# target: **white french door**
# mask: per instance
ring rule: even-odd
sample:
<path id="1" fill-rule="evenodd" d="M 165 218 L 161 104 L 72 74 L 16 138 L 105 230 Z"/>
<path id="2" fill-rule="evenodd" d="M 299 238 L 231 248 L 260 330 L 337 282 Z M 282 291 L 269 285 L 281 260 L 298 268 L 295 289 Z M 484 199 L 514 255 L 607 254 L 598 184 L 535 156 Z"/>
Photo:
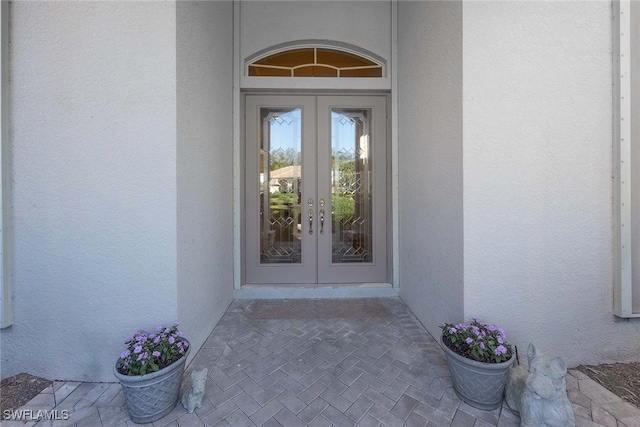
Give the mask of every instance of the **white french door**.
<path id="1" fill-rule="evenodd" d="M 246 95 L 245 162 L 245 282 L 253 284 L 300 284 L 386 282 L 388 263 L 387 238 L 387 185 L 386 98 L 381 96 Z"/>

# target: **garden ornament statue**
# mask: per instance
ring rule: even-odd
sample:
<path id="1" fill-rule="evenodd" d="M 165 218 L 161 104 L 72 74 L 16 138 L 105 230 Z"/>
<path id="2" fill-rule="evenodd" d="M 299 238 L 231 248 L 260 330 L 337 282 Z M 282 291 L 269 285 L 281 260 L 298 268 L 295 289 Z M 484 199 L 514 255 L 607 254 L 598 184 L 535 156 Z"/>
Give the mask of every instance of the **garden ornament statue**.
<path id="1" fill-rule="evenodd" d="M 192 385 L 183 395 L 181 401 L 182 404 L 188 413 L 193 413 L 195 409 L 202 407 L 202 402 L 205 392 L 205 385 L 207 378 L 208 370 L 205 368 L 199 371 L 191 371 L 191 377 Z"/>
<path id="2" fill-rule="evenodd" d="M 566 391 L 566 380 L 567 368 L 565 360 L 560 357 L 550 360 L 545 359 L 537 350 L 533 344 L 529 344 L 528 350 L 529 372 L 521 367 L 510 367 L 505 392 L 505 400 L 509 407 L 520 414 L 521 422 L 520 427 L 575 427 L 574 413 Z"/>

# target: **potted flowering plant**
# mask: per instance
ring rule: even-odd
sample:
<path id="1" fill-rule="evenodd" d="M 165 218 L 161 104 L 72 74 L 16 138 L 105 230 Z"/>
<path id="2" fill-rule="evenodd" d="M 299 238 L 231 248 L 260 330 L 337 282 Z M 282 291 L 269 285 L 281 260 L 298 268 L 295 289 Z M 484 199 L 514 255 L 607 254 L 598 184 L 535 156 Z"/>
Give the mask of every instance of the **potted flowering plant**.
<path id="1" fill-rule="evenodd" d="M 172 410 L 178 402 L 180 386 L 187 357 L 190 351 L 189 343 L 178 329 L 177 321 L 170 327 L 158 326 L 153 333 L 141 330 L 137 331 L 132 338 L 125 341 L 127 347 L 121 354 L 114 368 L 114 374 L 121 384 L 132 421 L 136 423 L 150 423 L 161 418 Z"/>
<path id="2" fill-rule="evenodd" d="M 504 330 L 493 324 L 487 324 L 474 318 L 470 323 L 451 324 L 447 323 L 441 325 L 442 332 L 441 341 L 450 369 L 455 392 L 463 401 L 479 409 L 489 410 L 497 408 L 501 403 L 508 370 L 515 360 L 515 355 L 511 345 L 506 342 L 506 336 Z"/>

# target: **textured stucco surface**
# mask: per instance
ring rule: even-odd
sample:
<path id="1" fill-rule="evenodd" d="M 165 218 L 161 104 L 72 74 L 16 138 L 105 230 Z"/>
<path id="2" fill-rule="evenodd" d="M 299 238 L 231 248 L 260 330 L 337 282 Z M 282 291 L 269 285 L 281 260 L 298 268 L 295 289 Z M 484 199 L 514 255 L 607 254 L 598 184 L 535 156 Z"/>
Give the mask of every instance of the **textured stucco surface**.
<path id="1" fill-rule="evenodd" d="M 563 355 L 571 365 L 612 361 L 637 360 L 640 349 L 640 322 L 616 322 L 613 315 L 612 266 L 611 5 L 607 2 L 465 2 L 464 7 L 464 245 L 465 319 L 477 316 L 503 325 L 512 341 L 523 350 L 531 340 L 547 355 Z"/>
<path id="2" fill-rule="evenodd" d="M 438 336 L 438 325 L 445 321 L 461 321 L 463 316 L 462 141 L 462 10 L 461 2 L 399 2 L 398 7 L 399 190 L 399 271 L 401 296 L 432 334 Z"/>
<path id="3" fill-rule="evenodd" d="M 197 348 L 232 299 L 232 25 L 232 5 L 225 2 L 42 2 L 11 3 L 10 120 L 14 271 L 15 324 L 0 333 L 1 377 L 24 371 L 52 379 L 113 381 L 111 369 L 126 337 L 136 329 L 179 320 Z M 611 15 L 609 2 L 406 2 L 398 3 L 399 253 L 401 296 L 435 337 L 440 323 L 480 317 L 500 324 L 521 349 L 532 340 L 546 354 L 565 356 L 570 364 L 636 360 L 640 351 L 640 321 L 616 322 L 612 314 Z M 329 39 L 353 43 L 389 59 L 391 51 L 391 2 L 258 2 L 241 4 L 241 58 L 274 44 L 299 39 Z"/>
<path id="4" fill-rule="evenodd" d="M 176 87 L 175 3 L 169 2 L 15 2 L 11 3 L 10 98 L 10 129 L 14 231 L 12 243 L 14 255 L 14 325 L 1 332 L 2 378 L 23 371 L 51 379 L 61 379 L 113 381 L 112 368 L 126 338 L 140 327 L 153 328 L 156 322 L 173 322 L 176 314 Z"/>
<path id="5" fill-rule="evenodd" d="M 233 3 L 226 1 L 177 2 L 177 104 L 177 220 L 178 316 L 185 334 L 195 348 L 199 348 L 222 316 L 233 298 L 233 234 L 232 139 Z"/>
<path id="6" fill-rule="evenodd" d="M 391 2 L 387 0 L 381 1 L 324 1 L 242 1 L 240 5 L 240 23 L 242 31 L 240 38 L 240 54 L 243 59 L 266 48 L 282 43 L 300 40 L 312 39 L 338 41 L 361 47 L 385 58 L 391 58 Z"/>

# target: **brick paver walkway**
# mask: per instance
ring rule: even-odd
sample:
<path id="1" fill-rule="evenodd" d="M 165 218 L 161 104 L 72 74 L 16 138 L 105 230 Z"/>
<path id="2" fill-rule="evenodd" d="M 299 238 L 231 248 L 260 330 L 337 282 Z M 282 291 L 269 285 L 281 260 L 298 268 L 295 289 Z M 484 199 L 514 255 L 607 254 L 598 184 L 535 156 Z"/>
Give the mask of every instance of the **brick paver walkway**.
<path id="1" fill-rule="evenodd" d="M 438 345 L 399 298 L 358 300 L 323 300 L 261 301 L 235 300 L 187 370 L 208 367 L 209 375 L 203 407 L 189 415 L 180 404 L 167 416 L 152 425 L 157 426 L 375 426 L 518 426 L 519 418 L 505 406 L 492 411 L 478 410 L 460 401 L 453 391 L 445 358 Z M 36 425 L 118 426 L 135 425 L 128 418 L 119 384 L 55 382 L 53 387 L 45 390 L 22 409 L 68 410 L 69 420 L 41 421 Z M 640 426 L 640 410 L 624 402 L 578 372 L 571 371 L 567 378 L 569 394 L 574 406 L 578 426 L 599 426 L 626 427 Z M 3 425 L 26 425 L 21 423 L 5 421 Z"/>

